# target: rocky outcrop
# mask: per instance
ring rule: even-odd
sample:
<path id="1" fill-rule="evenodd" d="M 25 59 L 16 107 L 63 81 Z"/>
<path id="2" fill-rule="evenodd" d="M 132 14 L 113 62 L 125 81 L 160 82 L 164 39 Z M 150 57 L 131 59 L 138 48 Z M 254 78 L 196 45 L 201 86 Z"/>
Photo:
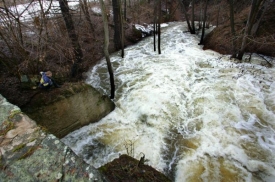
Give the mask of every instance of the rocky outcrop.
<path id="1" fill-rule="evenodd" d="M 128 156 L 124 155 L 117 159 L 97 169 L 84 162 L 84 160 L 77 156 L 70 148 L 65 145 L 55 136 L 47 132 L 47 128 L 39 126 L 36 122 L 23 113 L 20 108 L 7 102 L 5 98 L 0 95 L 0 181 L 7 181 L 12 182 L 23 181 L 27 182 L 36 181 L 95 181 L 99 182 L 118 181 L 124 180 L 129 181 L 170 181 L 167 177 L 151 167 L 146 165 L 142 162 Z M 90 98 L 91 94 L 95 94 L 94 91 L 84 84 L 76 86 L 62 86 L 64 89 L 38 93 L 32 101 L 32 109 L 35 110 L 35 105 L 39 108 L 43 107 L 50 108 L 51 104 L 64 103 L 59 105 L 60 107 L 67 103 L 73 107 L 77 107 L 86 108 L 79 105 L 76 99 L 80 99 L 84 105 L 87 101 L 81 100 L 81 94 L 85 98 Z M 93 111 L 94 106 L 103 107 L 104 99 L 108 99 L 104 97 L 103 101 L 94 99 L 94 105 L 89 109 Z M 57 94 L 49 100 L 45 100 L 46 96 L 52 95 L 53 93 Z M 69 98 L 77 106 L 73 106 L 68 102 Z M 72 88 L 71 92 L 66 92 L 66 88 Z M 57 97 L 58 93 L 63 93 L 61 98 Z M 46 103 L 39 104 L 39 100 Z M 52 127 L 55 125 L 52 122 Z M 64 109 L 68 108 L 64 106 Z M 55 112 L 60 113 L 60 111 Z"/>
<path id="2" fill-rule="evenodd" d="M 35 95 L 28 104 L 21 109 L 31 118 L 36 121 L 39 125 L 43 126 L 49 130 L 49 132 L 60 138 L 77 129 L 85 125 L 99 121 L 102 118 L 112 111 L 115 107 L 114 103 L 106 96 L 104 96 L 91 86 L 84 83 L 76 83 L 72 84 L 66 84 L 59 88 L 54 88 L 46 91 L 42 90 Z"/>
<path id="3" fill-rule="evenodd" d="M 108 181 L 98 170 L 84 162 L 82 159 L 75 155 L 71 149 L 66 146 L 57 138 L 53 135 L 46 132 L 33 121 L 27 115 L 23 114 L 19 108 L 9 103 L 0 94 L 0 181 L 7 181 L 12 182 L 23 181 L 27 182 L 32 181 Z"/>

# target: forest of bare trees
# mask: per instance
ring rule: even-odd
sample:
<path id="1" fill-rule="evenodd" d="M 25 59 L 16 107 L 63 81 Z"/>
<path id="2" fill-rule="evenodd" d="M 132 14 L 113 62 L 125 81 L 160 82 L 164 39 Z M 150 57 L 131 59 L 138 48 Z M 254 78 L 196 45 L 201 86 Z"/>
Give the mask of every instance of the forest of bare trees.
<path id="1" fill-rule="evenodd" d="M 154 40 L 158 41 L 158 53 L 161 54 L 161 38 L 160 23 L 174 21 L 187 21 L 189 30 L 191 34 L 201 33 L 201 38 L 199 44 L 204 45 L 205 49 L 212 49 L 221 53 L 230 54 L 241 61 L 245 52 L 255 52 L 268 55 L 275 56 L 274 48 L 275 40 L 274 30 L 275 10 L 274 0 L 253 0 L 249 1 L 243 0 L 176 0 L 120 0 L 104 1 L 105 9 L 103 19 L 100 11 L 101 7 L 98 1 L 84 0 L 0 0 L 0 7 L 0 55 L 1 75 L 8 77 L 15 77 L 19 79 L 21 74 L 36 74 L 43 70 L 51 70 L 64 81 L 82 79 L 82 73 L 86 71 L 105 55 L 107 50 L 110 53 L 120 50 L 122 58 L 124 54 L 124 47 L 135 43 L 142 38 L 141 32 L 134 28 L 133 24 L 154 24 Z M 210 26 L 216 26 L 216 29 L 205 38 L 204 30 Z M 109 44 L 105 45 L 107 36 Z M 109 33 L 105 34 L 108 29 Z"/>
<path id="2" fill-rule="evenodd" d="M 67 73 L 68 76 L 76 77 L 88 65 L 82 66 L 83 60 L 92 59 L 95 63 L 94 59 L 100 59 L 103 51 L 102 46 L 103 33 L 102 35 L 103 25 L 102 20 L 96 8 L 100 8 L 97 2 L 84 0 L 76 1 L 61 0 L 57 1 L 33 0 L 24 5 L 23 9 L 17 6 L 23 3 L 27 3 L 26 1 L 2 0 L 0 12 L 1 23 L 0 36 L 0 43 L 1 49 L 0 53 L 1 59 L 1 64 L 5 67 L 6 71 L 14 75 L 18 75 L 24 73 L 36 73 L 45 67 L 49 69 L 52 67 L 59 67 L 58 72 Z M 119 50 L 136 39 L 140 38 L 139 32 L 131 32 L 131 23 L 139 22 L 138 12 L 133 11 L 138 5 L 139 11 L 143 9 L 145 20 L 147 23 L 152 17 L 150 8 L 145 6 L 141 8 L 139 4 L 143 4 L 147 2 L 114 1 L 112 2 L 106 2 L 108 22 L 111 34 L 110 36 L 113 41 L 111 46 L 110 51 Z M 125 3 L 124 13 L 128 9 L 130 17 L 122 19 L 122 3 Z M 123 34 L 125 28 L 128 32 L 128 41 L 124 43 L 125 37 Z M 67 4 L 75 1 L 78 5 L 71 9 Z M 39 9 L 33 9 L 34 5 L 39 5 Z M 111 12 L 113 16 L 110 18 Z M 112 3 L 114 4 L 112 9 Z"/>

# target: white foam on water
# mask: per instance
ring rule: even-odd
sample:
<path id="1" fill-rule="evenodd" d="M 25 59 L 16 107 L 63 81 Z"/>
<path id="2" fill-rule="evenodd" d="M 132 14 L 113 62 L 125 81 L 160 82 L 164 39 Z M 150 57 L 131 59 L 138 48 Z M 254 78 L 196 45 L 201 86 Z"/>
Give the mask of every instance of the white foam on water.
<path id="1" fill-rule="evenodd" d="M 232 181 L 271 181 L 275 179 L 274 171 L 275 161 L 275 116 L 275 100 L 274 87 L 275 69 L 246 63 L 236 64 L 229 60 L 229 56 L 225 56 L 209 50 L 204 51 L 198 44 L 199 37 L 182 32 L 187 29 L 185 23 L 169 23 L 168 27 L 163 28 L 161 45 L 162 55 L 153 52 L 153 38 L 149 37 L 134 46 L 126 48 L 124 58 L 120 58 L 118 53 L 111 55 L 111 61 L 114 67 L 115 80 L 116 84 L 115 110 L 97 123 L 89 125 L 66 136 L 63 141 L 87 161 L 96 167 L 100 166 L 117 158 L 120 154 L 127 153 L 138 159 L 143 152 L 148 160 L 148 164 L 165 173 L 175 181 L 219 181 L 223 180 Z M 105 94 L 110 94 L 109 79 L 105 61 L 103 61 L 92 69 L 87 83 L 92 85 Z"/>

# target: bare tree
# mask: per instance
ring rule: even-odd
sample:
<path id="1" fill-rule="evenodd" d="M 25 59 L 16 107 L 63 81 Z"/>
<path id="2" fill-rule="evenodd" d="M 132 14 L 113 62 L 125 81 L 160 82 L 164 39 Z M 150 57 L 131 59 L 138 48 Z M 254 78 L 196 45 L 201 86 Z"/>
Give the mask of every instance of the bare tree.
<path id="1" fill-rule="evenodd" d="M 39 31 L 38 40 L 38 46 L 40 46 L 42 50 L 43 48 L 43 46 L 46 50 L 47 46 L 48 45 L 44 46 L 41 45 L 42 38 L 43 40 L 42 35 L 44 29 L 46 35 L 44 39 L 46 40 L 43 42 L 47 43 L 49 38 L 47 22 L 48 22 L 48 17 L 47 19 L 46 14 L 48 14 L 50 9 L 51 9 L 52 5 L 52 0 L 50 0 L 50 3 L 47 9 L 45 11 L 44 9 L 42 0 L 39 0 L 38 2 L 39 4 L 41 13 L 39 14 L 42 16 L 38 17 L 35 17 L 34 20 L 34 24 L 38 27 Z"/>
<path id="2" fill-rule="evenodd" d="M 238 53 L 237 58 L 241 61 L 245 51 L 245 50 L 249 42 L 248 41 L 248 37 L 253 37 L 256 33 L 257 31 L 263 16 L 271 3 L 274 1 L 272 0 L 252 0 L 251 8 L 250 11 L 246 25 L 242 41 L 241 47 Z"/>
<path id="3" fill-rule="evenodd" d="M 235 23 L 234 22 L 234 0 L 228 0 L 230 7 L 230 24 L 231 28 L 232 42 L 232 56 L 230 57 L 235 58 L 236 58 L 237 50 L 236 51 L 237 46 L 236 41 Z"/>
<path id="4" fill-rule="evenodd" d="M 153 36 L 154 43 L 153 41 L 154 47 L 154 51 L 156 51 L 156 33 L 158 36 L 158 53 L 161 54 L 161 35 L 160 37 L 161 33 L 160 27 L 161 19 L 161 0 L 156 0 L 158 1 L 154 1 L 154 12 L 153 29 L 153 34 L 154 38 Z"/>
<path id="5" fill-rule="evenodd" d="M 128 1 L 124 0 L 124 21 L 127 21 L 127 2 Z"/>
<path id="6" fill-rule="evenodd" d="M 190 1 L 192 2 L 191 7 L 192 5 L 192 11 L 191 20 L 192 30 L 195 31 L 195 25 L 194 21 L 195 23 L 194 11 L 195 3 L 194 5 L 194 0 Z"/>
<path id="7" fill-rule="evenodd" d="M 80 46 L 73 22 L 72 16 L 71 15 L 69 11 L 68 2 L 67 0 L 59 0 L 59 4 L 66 26 L 67 32 L 72 44 L 75 60 L 74 59 L 73 65 L 71 71 L 71 76 L 75 78 L 78 73 L 79 65 L 82 61 L 83 59 L 83 55 L 82 50 Z"/>
<path id="8" fill-rule="evenodd" d="M 119 12 L 120 22 L 120 34 L 121 48 L 121 57 L 124 58 L 124 44 L 125 40 L 123 39 L 125 39 L 124 32 L 124 19 L 122 13 L 122 8 L 120 8 L 120 14 Z M 119 5 L 122 6 L 122 4 Z M 121 1 L 120 2 L 121 4 Z"/>
<path id="9" fill-rule="evenodd" d="M 204 43 L 204 38 L 205 30 L 205 26 L 207 15 L 207 11 L 208 1 L 210 0 L 206 0 L 205 3 L 204 13 L 203 20 L 203 24 L 201 37 L 199 45 L 205 44 Z"/>
<path id="10" fill-rule="evenodd" d="M 120 24 L 122 24 L 121 19 L 121 5 L 120 0 L 112 0 L 113 12 L 114 31 L 114 45 L 116 50 L 120 50 L 122 48 L 121 35 L 121 29 L 122 25 Z"/>
<path id="11" fill-rule="evenodd" d="M 173 22 L 173 19 L 175 15 L 175 14 L 180 6 L 179 5 L 179 1 L 171 2 L 173 1 L 168 1 L 167 4 L 169 4 L 168 8 L 166 12 L 168 15 L 168 17 L 166 14 L 166 21 L 168 21 L 168 22 L 172 20 Z"/>
<path id="12" fill-rule="evenodd" d="M 153 41 L 154 39 L 153 43 L 154 47 L 154 51 L 156 51 L 156 39 L 157 25 L 157 1 L 154 1 L 154 13 L 153 28 Z"/>
<path id="13" fill-rule="evenodd" d="M 219 25 L 219 23 L 220 11 L 221 7 L 218 3 L 218 1 L 216 1 L 216 3 L 218 7 L 217 8 L 217 12 L 216 23 L 216 27 L 220 26 Z"/>
<path id="14" fill-rule="evenodd" d="M 20 18 L 24 12 L 28 10 L 29 6 L 31 5 L 34 0 L 31 0 L 31 1 L 28 5 L 23 11 L 19 12 L 16 6 L 16 4 L 15 0 L 13 2 L 15 10 L 14 8 L 14 10 L 15 12 L 10 11 L 10 9 L 8 8 L 6 3 L 5 0 L 2 0 L 4 8 L 3 8 L 6 14 L 7 19 L 10 24 L 9 29 L 15 34 L 13 34 L 15 39 L 17 39 L 17 43 L 19 43 L 22 48 L 24 45 L 23 35 L 22 26 L 22 21 L 21 23 Z M 15 29 L 16 31 L 16 32 L 14 31 Z"/>
<path id="15" fill-rule="evenodd" d="M 160 47 L 161 43 L 161 32 L 160 27 L 161 29 L 160 25 L 161 21 L 161 0 L 158 0 L 158 27 L 157 25 L 158 29 L 158 53 L 161 54 L 161 45 Z"/>
<path id="16" fill-rule="evenodd" d="M 183 2 L 181 1 L 183 0 L 178 0 L 180 4 L 185 17 L 188 27 L 189 30 L 191 34 L 195 34 L 195 30 L 191 27 L 189 19 L 187 12 L 187 11 Z"/>
<path id="17" fill-rule="evenodd" d="M 80 6 L 84 14 L 86 20 L 89 26 L 91 32 L 94 32 L 94 27 L 92 23 L 92 21 L 90 17 L 90 13 L 89 13 L 87 0 L 79 0 Z"/>
<path id="18" fill-rule="evenodd" d="M 0 7 L 0 16 L 1 20 L 0 37 L 1 46 L 0 55 L 0 60 L 3 65 L 5 65 L 9 72 L 11 72 L 15 74 L 17 74 L 17 65 L 23 60 L 29 59 L 29 56 L 30 52 L 26 49 L 25 44 L 25 42 L 23 36 L 23 29 L 22 27 L 24 26 L 21 20 L 20 19 L 23 13 L 27 11 L 28 7 L 30 6 L 33 1 L 33 0 L 30 2 L 28 6 L 19 12 L 19 11 L 16 6 L 16 1 L 14 0 L 12 4 L 14 7 L 12 11 L 9 7 L 11 4 L 10 4 L 4 0 L 2 0 L 2 6 L 4 7 Z"/>
<path id="19" fill-rule="evenodd" d="M 104 53 L 107 64 L 109 74 L 110 78 L 111 90 L 111 94 L 110 98 L 113 99 L 114 99 L 115 93 L 115 89 L 114 78 L 113 71 L 111 63 L 108 49 L 109 45 L 109 37 L 108 22 L 106 8 L 104 4 L 103 0 L 100 0 L 101 9 L 102 11 L 102 15 L 104 26 Z"/>

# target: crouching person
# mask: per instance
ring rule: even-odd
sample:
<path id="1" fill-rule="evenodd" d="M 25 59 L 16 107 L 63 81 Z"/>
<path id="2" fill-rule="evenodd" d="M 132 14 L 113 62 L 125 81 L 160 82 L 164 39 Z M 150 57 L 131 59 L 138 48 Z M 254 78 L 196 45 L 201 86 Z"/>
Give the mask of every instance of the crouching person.
<path id="1" fill-rule="evenodd" d="M 51 88 L 52 85 L 57 88 L 61 87 L 60 86 L 56 84 L 56 83 L 52 77 L 52 72 L 50 71 L 46 71 L 48 72 L 40 72 L 40 73 L 42 76 L 40 80 L 39 86 L 38 87 L 40 88 L 47 89 Z"/>

